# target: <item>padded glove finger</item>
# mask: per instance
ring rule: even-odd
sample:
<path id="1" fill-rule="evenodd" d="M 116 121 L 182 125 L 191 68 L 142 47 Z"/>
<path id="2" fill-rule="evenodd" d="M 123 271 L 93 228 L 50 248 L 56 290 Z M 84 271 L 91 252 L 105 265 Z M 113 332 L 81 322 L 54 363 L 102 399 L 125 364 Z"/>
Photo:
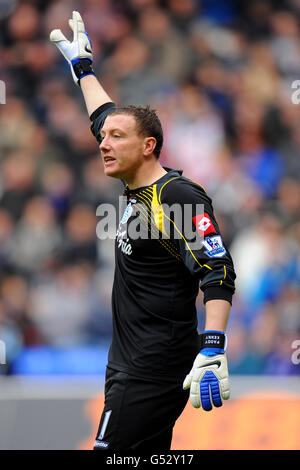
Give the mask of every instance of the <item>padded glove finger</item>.
<path id="1" fill-rule="evenodd" d="M 73 32 L 73 40 L 71 43 L 58 28 L 54 30 L 50 33 L 50 39 L 59 49 L 70 66 L 73 78 L 75 83 L 80 86 L 80 79 L 87 75 L 95 75 L 92 66 L 92 45 L 87 33 L 86 33 L 84 24 L 80 14 L 76 11 L 73 11 L 72 19 L 69 20 L 69 25 Z"/>

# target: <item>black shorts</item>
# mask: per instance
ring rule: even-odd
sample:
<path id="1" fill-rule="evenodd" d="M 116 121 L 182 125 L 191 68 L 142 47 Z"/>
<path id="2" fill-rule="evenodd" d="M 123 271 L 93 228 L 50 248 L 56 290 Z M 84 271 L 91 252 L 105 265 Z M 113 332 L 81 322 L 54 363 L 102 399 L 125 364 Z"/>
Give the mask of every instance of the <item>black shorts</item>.
<path id="1" fill-rule="evenodd" d="M 106 372 L 105 393 L 105 402 L 93 450 L 117 450 L 121 451 L 134 450 L 146 451 L 157 450 L 169 450 L 171 445 L 173 426 L 185 407 L 189 396 L 189 391 L 182 390 L 182 383 L 169 383 L 156 380 L 152 378 L 141 378 L 107 368 Z"/>

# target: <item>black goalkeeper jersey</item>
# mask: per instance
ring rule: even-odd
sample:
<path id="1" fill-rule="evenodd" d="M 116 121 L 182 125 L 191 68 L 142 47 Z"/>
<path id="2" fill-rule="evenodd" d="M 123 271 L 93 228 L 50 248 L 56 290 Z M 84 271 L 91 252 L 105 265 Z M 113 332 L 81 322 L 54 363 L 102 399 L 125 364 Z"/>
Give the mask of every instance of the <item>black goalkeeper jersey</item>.
<path id="1" fill-rule="evenodd" d="M 124 193 L 125 202 L 116 236 L 115 247 L 115 272 L 112 296 L 113 330 L 112 342 L 109 353 L 108 364 L 111 368 L 143 377 L 154 377 L 164 380 L 181 381 L 189 371 L 196 355 L 199 351 L 198 342 L 196 300 L 200 287 L 204 294 L 204 302 L 213 299 L 223 299 L 231 302 L 234 286 L 235 273 L 231 257 L 222 240 L 217 222 L 214 216 L 211 200 L 200 185 L 184 177 L 181 171 L 167 169 L 167 174 L 149 186 L 131 190 L 126 186 Z M 91 117 L 93 134 L 99 139 L 99 132 L 109 111 L 115 107 L 111 102 L 95 111 Z"/>

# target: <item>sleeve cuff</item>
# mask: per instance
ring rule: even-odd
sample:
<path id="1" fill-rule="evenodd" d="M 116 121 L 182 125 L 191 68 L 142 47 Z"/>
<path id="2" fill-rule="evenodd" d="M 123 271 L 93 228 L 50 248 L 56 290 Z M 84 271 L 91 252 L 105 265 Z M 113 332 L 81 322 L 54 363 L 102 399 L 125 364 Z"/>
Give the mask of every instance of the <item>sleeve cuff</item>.
<path id="1" fill-rule="evenodd" d="M 108 109 L 111 108 L 111 109 L 116 108 L 116 107 L 115 103 L 111 102 L 107 102 L 96 109 L 90 116 L 90 121 L 93 122 L 97 117 Z"/>
<path id="2" fill-rule="evenodd" d="M 204 292 L 204 296 L 203 303 L 205 304 L 207 301 L 212 300 L 220 299 L 221 300 L 225 300 L 232 304 L 232 298 L 233 294 L 230 290 L 225 288 L 221 286 L 210 286 L 212 287 L 207 287 Z"/>

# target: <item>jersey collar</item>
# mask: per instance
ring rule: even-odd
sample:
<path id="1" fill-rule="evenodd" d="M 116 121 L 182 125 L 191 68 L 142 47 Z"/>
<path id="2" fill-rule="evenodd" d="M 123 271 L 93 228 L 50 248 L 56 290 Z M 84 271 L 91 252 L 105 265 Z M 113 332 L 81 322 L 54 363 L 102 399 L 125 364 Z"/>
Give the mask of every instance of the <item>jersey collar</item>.
<path id="1" fill-rule="evenodd" d="M 125 182 L 123 180 L 122 182 L 125 187 L 124 191 L 124 195 L 132 195 L 137 193 L 140 191 L 150 187 L 155 184 L 159 183 L 163 183 L 168 180 L 177 176 L 181 176 L 183 174 L 183 170 L 178 170 L 172 169 L 168 167 L 162 167 L 168 172 L 156 181 L 151 184 L 152 185 L 137 188 L 133 189 L 129 189 Z"/>

